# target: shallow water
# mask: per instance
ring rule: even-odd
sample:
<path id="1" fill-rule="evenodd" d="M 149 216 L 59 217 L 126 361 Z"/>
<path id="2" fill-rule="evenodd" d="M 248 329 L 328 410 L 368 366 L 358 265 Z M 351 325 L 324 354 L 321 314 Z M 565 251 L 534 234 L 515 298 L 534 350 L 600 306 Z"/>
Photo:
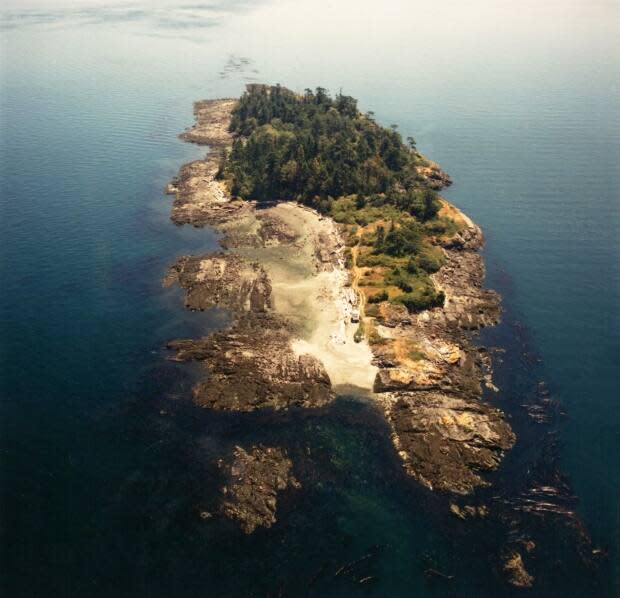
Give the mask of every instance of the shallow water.
<path id="1" fill-rule="evenodd" d="M 620 447 L 617 395 L 619 340 L 619 145 L 617 4 L 604 2 L 441 3 L 383 2 L 330 3 L 278 1 L 105 6 L 76 0 L 64 11 L 47 2 L 5 2 L 2 22 L 0 120 L 1 233 L 0 274 L 3 583 L 8 595 L 277 595 L 280 587 L 292 595 L 424 595 L 495 596 L 509 591 L 493 567 L 498 529 L 494 523 L 465 526 L 447 515 L 443 499 L 428 494 L 402 476 L 380 419 L 365 402 L 345 397 L 324 413 L 219 418 L 164 397 L 182 395 L 194 372 L 165 363 L 163 345 L 170 338 L 201 333 L 226 323 L 225 313 L 187 314 L 178 293 L 160 288 L 160 277 L 176 255 L 216 248 L 216 234 L 172 226 L 163 187 L 182 163 L 201 155 L 201 150 L 175 138 L 191 121 L 191 102 L 196 98 L 238 95 L 247 81 L 279 82 L 295 89 L 318 85 L 352 94 L 384 124 L 396 123 L 451 174 L 455 182 L 446 195 L 484 227 L 490 285 L 505 295 L 506 324 L 485 334 L 484 342 L 509 347 L 497 374 L 503 392 L 495 400 L 510 413 L 522 440 L 497 476 L 501 489 L 522 474 L 544 441 L 518 405 L 542 378 L 569 415 L 561 420 L 559 463 L 580 499 L 578 510 L 597 545 L 609 546 L 609 560 L 590 575 L 544 553 L 534 565 L 539 584 L 533 595 L 614 595 L 619 578 L 620 472 L 612 460 Z M 218 483 L 206 464 L 225 447 L 248 438 L 284 442 L 301 464 L 302 493 L 284 500 L 277 526 L 247 539 L 225 524 L 204 525 L 196 514 Z M 362 586 L 333 575 L 336 565 L 360 559 L 380 546 L 365 563 L 377 582 Z M 426 579 L 421 571 L 429 561 L 456 576 L 453 585 Z"/>

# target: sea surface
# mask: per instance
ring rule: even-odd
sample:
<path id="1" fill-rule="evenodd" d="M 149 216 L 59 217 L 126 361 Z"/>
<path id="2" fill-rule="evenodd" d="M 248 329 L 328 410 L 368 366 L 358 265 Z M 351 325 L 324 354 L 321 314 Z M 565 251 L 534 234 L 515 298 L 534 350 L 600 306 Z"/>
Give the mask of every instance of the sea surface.
<path id="1" fill-rule="evenodd" d="M 193 409 L 185 399 L 195 372 L 166 362 L 166 340 L 203 334 L 227 324 L 226 312 L 187 313 L 178 292 L 160 287 L 161 276 L 178 255 L 217 249 L 217 233 L 173 226 L 163 188 L 183 163 L 204 155 L 204 149 L 181 142 L 176 135 L 191 124 L 194 99 L 240 95 L 247 82 L 280 83 L 296 90 L 318 86 L 352 95 L 384 125 L 395 123 L 455 180 L 445 195 L 484 228 L 489 285 L 504 295 L 505 322 L 481 340 L 507 348 L 496 372 L 501 392 L 489 398 L 509 414 L 521 439 L 495 478 L 504 493 L 526 474 L 548 435 L 520 406 L 543 380 L 563 411 L 554 428 L 554 463 L 570 481 L 578 515 L 594 542 L 609 554 L 590 569 L 575 566 L 563 550 L 572 536 L 560 529 L 530 562 L 537 580 L 531 596 L 617 596 L 620 591 L 620 114 L 620 5 L 602 0 L 385 2 L 295 0 L 122 3 L 6 0 L 0 10 L 0 266 L 1 587 L 5 596 L 512 596 L 497 567 L 496 524 L 464 523 L 446 514 L 446 504 L 403 476 L 384 425 L 371 405 L 357 397 L 342 397 L 326 412 L 226 417 Z M 217 484 L 207 464 L 225 449 L 244 440 L 284 443 L 293 457 L 302 455 L 304 490 L 281 501 L 277 525 L 246 538 L 224 522 L 203 522 L 197 514 Z M 327 574 L 331 568 L 369 555 L 367 585 Z M 422 571 L 432 565 L 455 579 L 428 579 Z"/>

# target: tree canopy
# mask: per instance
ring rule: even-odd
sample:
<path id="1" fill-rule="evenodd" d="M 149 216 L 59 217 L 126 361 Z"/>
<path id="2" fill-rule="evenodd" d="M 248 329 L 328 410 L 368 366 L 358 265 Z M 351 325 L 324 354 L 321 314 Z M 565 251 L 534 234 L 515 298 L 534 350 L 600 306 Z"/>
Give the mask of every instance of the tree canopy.
<path id="1" fill-rule="evenodd" d="M 376 205 L 391 204 L 423 221 L 436 216 L 438 204 L 435 192 L 425 186 L 424 180 L 418 177 L 417 167 L 422 160 L 411 137 L 406 145 L 395 126 L 384 128 L 375 123 L 372 113 L 362 114 L 358 109 L 356 100 L 341 93 L 332 98 L 324 88 L 308 89 L 300 95 L 280 86 L 250 85 L 234 109 L 230 129 L 236 136 L 232 148 L 222 159 L 219 176 L 228 180 L 232 194 L 239 197 L 261 201 L 294 200 L 311 205 L 324 212 L 329 210 L 329 199 L 355 194 L 360 202 Z"/>

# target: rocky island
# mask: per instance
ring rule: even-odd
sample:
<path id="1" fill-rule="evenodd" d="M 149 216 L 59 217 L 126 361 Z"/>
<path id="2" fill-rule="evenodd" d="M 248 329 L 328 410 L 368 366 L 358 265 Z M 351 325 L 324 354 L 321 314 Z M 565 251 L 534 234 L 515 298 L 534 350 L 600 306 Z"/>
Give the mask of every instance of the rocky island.
<path id="1" fill-rule="evenodd" d="M 179 225 L 210 226 L 222 232 L 220 253 L 180 257 L 165 276 L 164 285 L 178 284 L 184 291 L 187 309 L 227 308 L 234 318 L 230 327 L 202 338 L 170 340 L 168 346 L 177 361 L 196 361 L 204 365 L 204 378 L 193 387 L 194 403 L 208 409 L 243 412 L 259 409 L 320 408 L 333 400 L 341 389 L 358 390 L 381 411 L 392 429 L 392 441 L 407 473 L 430 489 L 465 495 L 485 484 L 484 471 L 495 469 L 516 439 L 501 410 L 482 400 L 482 384 L 493 389 L 489 354 L 472 341 L 472 331 L 496 323 L 500 316 L 500 297 L 484 288 L 484 264 L 478 252 L 484 241 L 479 227 L 436 192 L 451 182 L 442 170 L 419 153 L 412 138 L 405 144 L 395 127 L 383 129 L 348 96 L 329 97 L 322 88 L 299 95 L 279 86 L 251 85 L 240 99 L 205 100 L 195 103 L 196 124 L 181 135 L 186 140 L 211 147 L 207 157 L 184 166 L 166 190 L 174 196 L 172 220 Z M 233 485 L 234 509 L 228 495 L 220 512 L 239 521 L 246 533 L 275 521 L 275 501 L 294 467 L 278 448 L 238 447 L 225 468 L 240 472 Z M 263 504 L 261 493 L 269 496 L 269 515 L 256 517 L 256 501 Z M 257 459 L 264 484 L 259 493 L 253 492 Z M 229 465 L 236 459 L 246 463 L 242 466 Z"/>

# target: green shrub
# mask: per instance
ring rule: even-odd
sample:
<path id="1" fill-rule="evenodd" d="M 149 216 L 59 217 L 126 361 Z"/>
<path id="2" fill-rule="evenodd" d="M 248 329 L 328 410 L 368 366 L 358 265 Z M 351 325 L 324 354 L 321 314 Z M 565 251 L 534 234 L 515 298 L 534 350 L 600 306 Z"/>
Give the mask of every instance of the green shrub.
<path id="1" fill-rule="evenodd" d="M 383 301 L 387 301 L 389 297 L 388 293 L 384 290 L 369 297 L 368 299 L 368 303 L 375 304 L 379 303 Z"/>
<path id="2" fill-rule="evenodd" d="M 427 248 L 419 254 L 417 258 L 417 264 L 428 273 L 433 273 L 438 271 L 444 263 L 444 257 L 439 248 Z"/>
<path id="3" fill-rule="evenodd" d="M 437 293 L 434 290 L 427 287 L 422 292 L 417 291 L 400 295 L 395 298 L 394 301 L 405 305 L 409 311 L 413 313 L 436 307 L 440 307 L 444 305 L 445 297 L 444 293 L 441 291 Z"/>
<path id="4" fill-rule="evenodd" d="M 406 266 L 406 270 L 409 274 L 414 275 L 418 275 L 419 273 L 419 268 L 417 263 L 415 259 L 414 258 L 410 258 Z"/>
<path id="5" fill-rule="evenodd" d="M 353 258 L 351 249 L 347 246 L 344 251 L 345 267 L 345 268 L 350 269 L 353 267 Z"/>
<path id="6" fill-rule="evenodd" d="M 421 225 L 412 219 L 403 223 L 399 226 L 392 226 L 384 235 L 380 235 L 378 230 L 375 245 L 375 251 L 378 253 L 384 253 L 388 255 L 397 257 L 415 254 L 420 251 L 424 231 Z"/>
<path id="7" fill-rule="evenodd" d="M 384 254 L 367 253 L 358 255 L 357 265 L 361 267 L 375 267 L 379 266 L 384 267 L 393 267 L 397 262 L 390 256 Z"/>
<path id="8" fill-rule="evenodd" d="M 435 218 L 426 222 L 424 226 L 429 235 L 454 235 L 459 229 L 458 225 L 451 219 L 446 217 L 442 217 L 440 218 Z"/>

